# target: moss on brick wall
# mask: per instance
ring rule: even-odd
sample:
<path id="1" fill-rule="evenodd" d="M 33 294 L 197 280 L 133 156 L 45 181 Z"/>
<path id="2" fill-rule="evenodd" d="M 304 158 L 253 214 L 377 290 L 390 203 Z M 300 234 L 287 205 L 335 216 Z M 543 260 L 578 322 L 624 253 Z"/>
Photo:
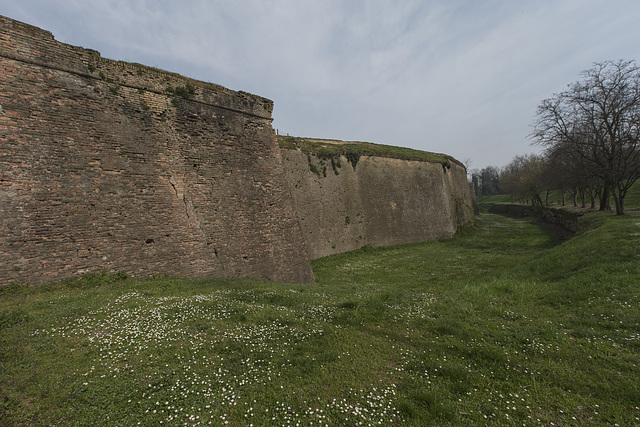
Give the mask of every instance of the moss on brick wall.
<path id="1" fill-rule="evenodd" d="M 438 163 L 444 167 L 449 168 L 453 162 L 461 166 L 463 165 L 448 155 L 423 151 L 402 147 L 371 143 L 370 142 L 348 141 L 331 140 L 327 139 L 305 138 L 278 135 L 277 139 L 281 148 L 287 150 L 299 150 L 305 153 L 314 155 L 323 159 L 328 159 L 343 156 L 355 167 L 360 156 L 369 156 L 410 160 Z"/>
<path id="2" fill-rule="evenodd" d="M 457 230 L 472 223 L 474 219 L 471 197 L 464 167 L 449 157 L 430 153 L 366 143 L 343 143 L 339 141 L 316 140 L 310 144 L 308 139 L 286 137 L 279 138 L 285 169 L 309 254 L 313 259 L 366 246 L 385 246 L 453 237 Z M 351 161 L 348 154 L 356 147 L 360 147 L 357 163 Z"/>
<path id="3" fill-rule="evenodd" d="M 165 274 L 187 277 L 253 277 L 292 282 L 310 282 L 313 278 L 271 123 L 272 102 L 261 97 L 194 80 L 149 67 L 102 58 L 97 52 L 56 42 L 50 33 L 0 16 L 0 218 L 0 284 L 15 282 L 39 283 L 95 271 L 122 271 L 138 276 Z"/>

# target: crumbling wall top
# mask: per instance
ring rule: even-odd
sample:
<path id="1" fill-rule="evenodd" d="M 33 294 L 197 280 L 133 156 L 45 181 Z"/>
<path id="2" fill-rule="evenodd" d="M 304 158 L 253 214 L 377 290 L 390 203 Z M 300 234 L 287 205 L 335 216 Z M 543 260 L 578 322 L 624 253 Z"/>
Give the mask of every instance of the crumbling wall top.
<path id="1" fill-rule="evenodd" d="M 103 80 L 113 86 L 125 86 L 142 91 L 149 91 L 157 93 L 164 93 L 170 96 L 187 96 L 193 101 L 250 115 L 272 121 L 273 101 L 263 97 L 245 92 L 231 90 L 219 85 L 188 78 L 178 74 L 148 66 L 105 58 L 97 51 L 56 41 L 51 32 L 0 15 L 0 56 L 90 78 Z"/>

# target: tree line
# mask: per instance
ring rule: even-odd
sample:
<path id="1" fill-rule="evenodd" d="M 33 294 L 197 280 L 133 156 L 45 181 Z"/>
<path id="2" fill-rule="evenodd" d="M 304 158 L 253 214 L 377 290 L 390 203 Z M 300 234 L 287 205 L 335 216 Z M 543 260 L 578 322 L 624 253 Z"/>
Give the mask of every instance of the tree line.
<path id="1" fill-rule="evenodd" d="M 640 70 L 634 61 L 619 60 L 596 63 L 591 68 L 582 72 L 580 80 L 568 85 L 566 90 L 542 101 L 538 107 L 531 137 L 533 144 L 543 147 L 543 153 L 516 156 L 509 164 L 500 169 L 492 166 L 472 171 L 472 181 L 477 196 L 485 196 L 502 193 L 510 194 L 513 199 L 539 206 L 548 205 L 551 192 L 559 192 L 563 206 L 569 196 L 575 205 L 597 207 L 602 210 L 610 209 L 612 198 L 617 215 L 624 214 L 624 200 L 628 191 L 640 176 Z"/>

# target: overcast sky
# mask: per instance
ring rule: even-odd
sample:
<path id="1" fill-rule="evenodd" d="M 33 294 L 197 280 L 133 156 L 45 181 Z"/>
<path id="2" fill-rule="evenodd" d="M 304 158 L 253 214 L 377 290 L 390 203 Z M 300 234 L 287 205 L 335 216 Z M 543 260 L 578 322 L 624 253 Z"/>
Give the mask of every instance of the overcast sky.
<path id="1" fill-rule="evenodd" d="M 0 14 L 49 30 L 61 42 L 98 50 L 106 58 L 141 63 L 266 97 L 275 101 L 273 126 L 282 134 L 313 137 L 375 142 L 449 154 L 462 161 L 470 160 L 470 169 L 505 165 L 516 155 L 539 151 L 528 138 L 538 104 L 579 78 L 579 73 L 598 61 L 640 58 L 640 0 L 627 0 L 309 0 L 0 0 Z"/>

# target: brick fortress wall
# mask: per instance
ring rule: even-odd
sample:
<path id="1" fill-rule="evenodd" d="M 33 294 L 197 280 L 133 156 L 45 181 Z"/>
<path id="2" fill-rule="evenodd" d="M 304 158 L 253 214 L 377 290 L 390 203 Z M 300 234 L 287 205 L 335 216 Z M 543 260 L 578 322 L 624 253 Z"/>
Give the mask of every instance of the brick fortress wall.
<path id="1" fill-rule="evenodd" d="M 451 238 L 460 229 L 470 226 L 475 219 L 471 194 L 464 166 L 453 160 L 447 168 L 438 162 L 406 160 L 380 156 L 361 156 L 353 166 L 345 156 L 332 159 L 343 166 L 332 171 L 331 162 L 315 155 L 309 155 L 298 149 L 283 149 L 284 165 L 310 258 L 314 259 L 367 246 L 387 246 Z M 325 173 L 314 173 L 324 169 Z"/>
<path id="2" fill-rule="evenodd" d="M 96 271 L 124 271 L 136 276 L 165 274 L 196 278 L 217 277 L 254 277 L 289 282 L 311 282 L 313 277 L 271 123 L 272 101 L 144 66 L 104 59 L 97 52 L 54 41 L 52 33 L 0 16 L 0 285 L 15 282 L 39 283 Z"/>

